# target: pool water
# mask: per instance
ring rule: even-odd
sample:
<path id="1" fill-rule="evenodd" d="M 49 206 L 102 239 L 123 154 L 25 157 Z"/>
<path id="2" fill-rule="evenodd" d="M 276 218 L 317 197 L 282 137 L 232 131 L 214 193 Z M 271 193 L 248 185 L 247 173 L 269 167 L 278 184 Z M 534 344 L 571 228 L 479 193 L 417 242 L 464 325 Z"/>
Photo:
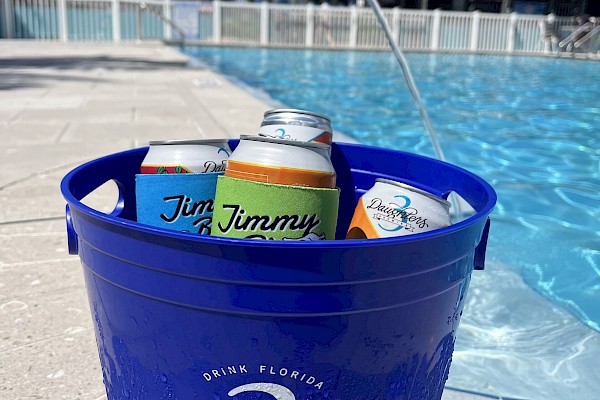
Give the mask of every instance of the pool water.
<path id="1" fill-rule="evenodd" d="M 498 204 L 492 216 L 492 228 L 488 246 L 486 271 L 474 273 L 469 300 L 459 332 L 449 385 L 505 396 L 571 398 L 594 398 L 600 390 L 597 360 L 600 355 L 600 183 L 600 62 L 543 58 L 434 54 L 410 54 L 406 55 L 448 161 L 468 169 L 492 183 L 498 194 Z M 272 100 L 290 107 L 308 109 L 330 116 L 335 129 L 362 143 L 409 151 L 433 157 L 434 153 L 415 106 L 392 53 L 221 48 L 188 48 L 185 52 L 214 69 L 268 95 Z"/>

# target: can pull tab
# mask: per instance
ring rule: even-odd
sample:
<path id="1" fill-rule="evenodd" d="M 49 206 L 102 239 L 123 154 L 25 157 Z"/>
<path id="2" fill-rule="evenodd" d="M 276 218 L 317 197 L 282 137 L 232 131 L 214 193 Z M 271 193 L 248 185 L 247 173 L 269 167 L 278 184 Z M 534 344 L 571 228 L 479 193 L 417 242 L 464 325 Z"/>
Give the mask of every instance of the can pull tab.
<path id="1" fill-rule="evenodd" d="M 69 254 L 74 255 L 78 255 L 78 237 L 76 232 L 73 226 L 72 218 L 69 206 L 67 203 L 66 208 L 66 226 L 67 230 L 68 248 Z"/>
<path id="2" fill-rule="evenodd" d="M 491 221 L 489 217 L 488 217 L 484 228 L 482 234 L 481 239 L 479 243 L 475 249 L 474 256 L 474 270 L 484 270 L 485 258 L 486 251 L 489 232 L 490 226 Z"/>

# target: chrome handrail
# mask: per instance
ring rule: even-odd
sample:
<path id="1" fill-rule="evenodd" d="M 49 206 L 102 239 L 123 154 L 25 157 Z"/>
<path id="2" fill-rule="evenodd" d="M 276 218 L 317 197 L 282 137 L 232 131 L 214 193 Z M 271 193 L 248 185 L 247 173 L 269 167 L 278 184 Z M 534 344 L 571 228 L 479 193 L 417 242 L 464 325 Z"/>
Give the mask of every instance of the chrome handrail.
<path id="1" fill-rule="evenodd" d="M 578 48 L 586 42 L 591 39 L 591 37 L 600 32 L 600 25 L 598 25 L 592 30 L 588 33 L 582 38 L 575 42 L 574 45 L 575 48 Z"/>
<path id="2" fill-rule="evenodd" d="M 584 30 L 588 29 L 589 28 L 594 25 L 590 22 L 587 22 L 579 27 L 568 36 L 560 42 L 559 41 L 559 46 L 562 47 L 572 42 L 575 37 Z"/>
<path id="3" fill-rule="evenodd" d="M 185 41 L 185 33 L 183 29 L 178 26 L 175 22 L 168 18 L 163 15 L 163 13 L 156 10 L 148 4 L 144 2 L 140 2 L 139 5 L 140 10 L 145 9 L 147 10 L 156 16 L 162 21 L 170 26 L 179 34 L 180 38 L 181 39 L 177 42 L 183 45 Z M 141 21 L 138 21 L 138 25 L 142 27 Z M 140 28 L 139 33 L 142 29 Z M 137 17 L 140 18 L 142 17 Z"/>

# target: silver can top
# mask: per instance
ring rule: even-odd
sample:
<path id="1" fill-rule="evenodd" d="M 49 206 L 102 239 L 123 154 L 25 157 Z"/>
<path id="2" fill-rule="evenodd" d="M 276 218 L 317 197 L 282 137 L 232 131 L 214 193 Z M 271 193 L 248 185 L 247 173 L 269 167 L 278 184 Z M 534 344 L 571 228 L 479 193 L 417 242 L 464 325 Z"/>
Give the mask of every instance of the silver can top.
<path id="1" fill-rule="evenodd" d="M 182 140 L 162 140 L 150 141 L 149 144 L 150 146 L 169 145 L 219 145 L 228 144 L 228 139 L 184 139 Z"/>
<path id="2" fill-rule="evenodd" d="M 311 148 L 321 153 L 328 154 L 330 146 L 326 144 L 315 142 L 307 142 L 292 140 L 273 138 L 261 136 L 251 135 L 241 135 L 239 140 L 248 140 L 262 142 L 274 143 L 278 144 L 296 146 L 296 147 Z"/>
<path id="3" fill-rule="evenodd" d="M 382 178 L 376 178 L 375 182 L 378 182 L 400 187 L 407 190 L 417 193 L 432 199 L 440 203 L 448 208 L 451 206 L 450 202 L 444 199 L 424 190 L 414 187 L 410 185 L 391 180 Z"/>
<path id="4" fill-rule="evenodd" d="M 270 125 L 292 125 L 307 126 L 325 130 L 327 131 L 331 131 L 331 121 L 327 116 L 310 111 L 297 109 L 274 109 L 265 112 L 261 126 Z"/>

